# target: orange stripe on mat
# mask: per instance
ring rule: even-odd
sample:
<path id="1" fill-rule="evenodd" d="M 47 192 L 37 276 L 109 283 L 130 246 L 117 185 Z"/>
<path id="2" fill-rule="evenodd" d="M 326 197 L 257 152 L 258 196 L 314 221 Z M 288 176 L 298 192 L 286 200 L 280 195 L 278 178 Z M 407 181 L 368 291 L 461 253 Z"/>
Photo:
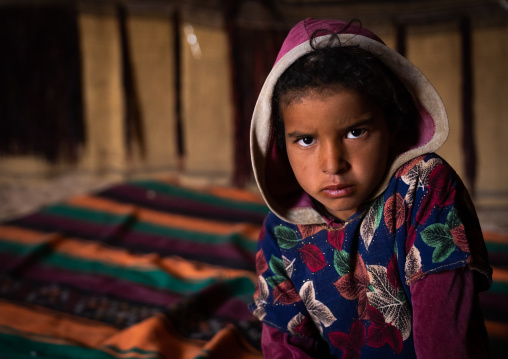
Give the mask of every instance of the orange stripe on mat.
<path id="1" fill-rule="evenodd" d="M 161 315 L 156 315 L 119 333 L 104 343 L 103 350 L 107 351 L 111 354 L 118 356 L 118 352 L 128 353 L 144 351 L 153 351 L 167 358 L 192 359 L 200 357 L 206 358 L 243 359 L 263 359 L 261 352 L 251 347 L 242 337 L 242 336 L 234 326 L 230 324 L 220 331 L 209 341 L 196 340 L 185 338 L 175 332 L 172 325 L 166 318 Z"/>
<path id="2" fill-rule="evenodd" d="M 483 230 L 483 234 L 485 241 L 490 242 L 499 243 L 503 243 L 508 244 L 508 233 L 495 232 L 493 231 Z"/>
<path id="3" fill-rule="evenodd" d="M 153 268 L 154 259 L 158 260 L 159 256 L 150 254 L 138 255 L 132 255 L 127 250 L 114 248 L 98 242 L 76 239 L 64 236 L 58 233 L 42 233 L 30 230 L 7 226 L 0 226 L 0 236 L 7 240 L 21 244 L 29 245 L 47 243 L 60 253 L 66 254 L 74 257 L 96 261 L 101 261 L 107 263 L 112 263 L 127 266 L 144 267 Z"/>
<path id="4" fill-rule="evenodd" d="M 189 280 L 198 279 L 204 279 L 214 277 L 218 278 L 255 277 L 252 272 L 244 270 L 236 270 L 189 261 L 179 257 L 169 257 L 163 258 L 159 255 L 155 253 L 145 254 L 133 254 L 126 250 L 116 248 L 108 247 L 100 243 L 69 239 L 56 244 L 55 248 L 58 252 L 79 258 L 83 258 L 92 261 L 97 261 L 110 264 L 126 266 L 142 270 L 154 270 L 159 269 L 171 274 L 172 276 Z"/>
<path id="5" fill-rule="evenodd" d="M 121 204 L 110 200 L 84 195 L 71 198 L 65 203 L 81 207 L 123 215 L 130 214 L 134 215 L 140 220 L 150 223 L 180 229 L 225 235 L 233 233 L 241 233 L 245 237 L 253 241 L 257 241 L 260 228 L 261 227 L 243 223 L 234 225 L 217 221 L 212 221 L 188 217 L 181 215 L 169 214 L 130 205 Z"/>
<path id="6" fill-rule="evenodd" d="M 53 339 L 64 340 L 89 347 L 95 347 L 102 343 L 109 338 L 118 333 L 119 330 L 111 326 L 91 320 L 72 316 L 72 315 L 61 313 L 41 307 L 24 307 L 0 300 L 0 331 L 4 328 L 21 332 L 23 336 L 40 335 L 41 338 L 48 337 L 47 342 L 53 342 Z"/>
<path id="7" fill-rule="evenodd" d="M 34 230 L 24 229 L 18 227 L 6 225 L 0 225 L 0 237 L 8 240 L 26 244 L 35 244 L 39 243 L 46 242 L 51 238 L 55 236 L 55 234 L 40 232 Z"/>
<path id="8" fill-rule="evenodd" d="M 167 318 L 161 315 L 156 315 L 139 323 L 119 332 L 114 336 L 105 341 L 100 349 L 119 357 L 119 352 L 129 353 L 143 351 L 154 351 L 166 358 L 176 358 L 187 359 L 196 358 L 199 354 L 205 342 L 200 340 L 195 340 L 187 339 L 175 333 L 171 328 L 172 327 Z"/>
<path id="9" fill-rule="evenodd" d="M 498 338 L 508 340 L 508 324 L 505 324 L 491 321 L 487 321 L 485 322 L 487 331 L 489 335 L 489 336 Z"/>
<path id="10" fill-rule="evenodd" d="M 204 353 L 202 354 L 213 353 L 210 357 L 223 358 L 261 359 L 263 356 L 259 350 L 255 349 L 243 339 L 242 335 L 238 331 L 232 324 L 229 324 L 221 330 L 207 343 L 203 349 Z M 207 357 L 205 354 L 203 357 Z"/>
<path id="11" fill-rule="evenodd" d="M 258 192 L 241 189 L 232 187 L 228 187 L 217 185 L 188 185 L 182 184 L 180 180 L 176 178 L 157 178 L 158 181 L 172 185 L 179 186 L 184 189 L 200 191 L 224 198 L 261 204 L 265 204 L 265 203 L 262 197 Z"/>
<path id="12" fill-rule="evenodd" d="M 493 267 L 493 281 L 500 282 L 507 282 L 508 284 L 508 270 L 502 269 L 497 267 Z"/>
<path id="13" fill-rule="evenodd" d="M 218 278 L 228 278 L 247 277 L 254 280 L 254 276 L 251 271 L 231 269 L 224 267 L 209 265 L 192 261 L 186 260 L 180 257 L 162 257 L 156 253 L 142 254 L 133 254 L 127 250 L 111 247 L 103 243 L 72 238 L 65 237 L 57 233 L 49 234 L 7 226 L 0 226 L 0 236 L 11 241 L 24 244 L 35 244 L 46 243 L 51 244 L 58 253 L 64 254 L 69 256 L 86 260 L 134 268 L 141 270 L 153 270 L 160 269 L 178 278 L 184 278 L 190 280 L 196 280 L 205 279 L 213 277 Z"/>
<path id="14" fill-rule="evenodd" d="M 113 248 L 99 242 L 82 240 L 68 238 L 59 242 L 54 245 L 55 250 L 61 253 L 74 257 L 91 261 L 136 268 L 141 270 L 144 269 L 148 270 L 156 268 L 155 263 L 159 257 L 157 254 L 132 254 L 125 249 Z"/>

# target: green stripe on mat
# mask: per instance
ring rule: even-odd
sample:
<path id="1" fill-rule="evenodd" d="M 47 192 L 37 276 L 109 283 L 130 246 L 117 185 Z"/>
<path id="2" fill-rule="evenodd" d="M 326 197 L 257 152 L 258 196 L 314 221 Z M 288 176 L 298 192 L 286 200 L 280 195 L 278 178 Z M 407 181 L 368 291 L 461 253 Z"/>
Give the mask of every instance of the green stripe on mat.
<path id="1" fill-rule="evenodd" d="M 113 351 L 122 355 L 122 356 L 128 353 L 135 353 L 145 355 L 154 355 L 154 357 L 159 358 L 163 358 L 163 357 L 159 352 L 151 350 L 145 350 L 137 348 L 132 348 L 127 350 L 123 350 L 116 347 L 112 345 L 105 345 L 105 347 L 112 351 Z M 145 358 L 147 357 L 142 357 Z"/>
<path id="2" fill-rule="evenodd" d="M 499 282 L 493 281 L 492 285 L 489 290 L 489 292 L 492 292 L 504 294 L 508 295 L 508 283 L 503 282 Z"/>
<path id="3" fill-rule="evenodd" d="M 137 232 L 163 236 L 166 237 L 171 237 L 204 244 L 220 245 L 222 244 L 231 243 L 239 247 L 246 249 L 252 253 L 255 253 L 257 249 L 257 242 L 247 239 L 238 233 L 233 233 L 225 235 L 221 235 L 199 232 L 193 232 L 185 230 L 166 227 L 151 224 L 144 222 L 137 222 L 130 228 Z"/>
<path id="4" fill-rule="evenodd" d="M 125 224 L 129 226 L 129 229 L 136 232 L 175 238 L 198 243 L 203 243 L 215 245 L 221 245 L 225 243 L 232 243 L 253 253 L 256 252 L 257 243 L 243 236 L 239 233 L 233 233 L 225 235 L 214 234 L 201 231 L 192 231 L 153 224 L 137 220 L 134 214 L 124 214 L 120 215 L 107 212 L 86 209 L 64 204 L 58 204 L 44 208 L 41 212 L 50 215 L 82 221 L 112 227 Z"/>
<path id="5" fill-rule="evenodd" d="M 211 351 L 208 349 L 203 349 L 198 356 L 197 356 L 192 359 L 206 359 L 210 358 Z"/>
<path id="6" fill-rule="evenodd" d="M 485 241 L 488 252 L 495 252 L 508 253 L 508 244 L 491 242 Z"/>
<path id="7" fill-rule="evenodd" d="M 120 225 L 129 221 L 135 218 L 132 214 L 117 214 L 105 211 L 100 211 L 77 207 L 65 204 L 56 204 L 44 208 L 40 211 L 41 213 L 90 222 L 97 224 L 111 226 Z"/>
<path id="8" fill-rule="evenodd" d="M 161 270 L 148 270 L 137 267 L 124 267 L 111 265 L 96 261 L 91 261 L 54 252 L 51 247 L 46 243 L 29 246 L 12 242 L 6 241 L 0 243 L 3 251 L 25 256 L 31 256 L 33 261 L 42 265 L 53 266 L 76 272 L 107 275 L 113 277 L 144 285 L 151 286 L 179 294 L 183 294 L 196 292 L 217 283 L 224 283 L 230 287 L 232 293 L 236 295 L 241 295 L 249 292 L 254 293 L 254 285 L 250 279 L 246 277 L 242 277 L 229 279 L 224 279 L 211 277 L 203 280 L 197 280 L 187 281 L 173 277 L 166 272 Z"/>
<path id="9" fill-rule="evenodd" d="M 53 344 L 32 340 L 19 336 L 11 335 L 0 333 L 0 354 L 3 358 L 16 359 L 31 359 L 35 358 L 52 359 L 88 358 L 101 359 L 115 359 L 118 357 L 106 353 L 100 350 L 65 344 Z M 147 357 L 145 354 L 141 356 L 136 356 L 122 357 L 122 359 L 160 359 L 160 356 Z M 48 340 L 52 339 L 48 336 Z"/>
<path id="10" fill-rule="evenodd" d="M 265 204 L 248 202 L 244 201 L 225 198 L 216 196 L 216 195 L 196 191 L 164 183 L 147 180 L 130 181 L 128 184 L 161 193 L 162 194 L 197 201 L 216 206 L 252 212 L 262 214 L 268 214 L 268 209 Z"/>

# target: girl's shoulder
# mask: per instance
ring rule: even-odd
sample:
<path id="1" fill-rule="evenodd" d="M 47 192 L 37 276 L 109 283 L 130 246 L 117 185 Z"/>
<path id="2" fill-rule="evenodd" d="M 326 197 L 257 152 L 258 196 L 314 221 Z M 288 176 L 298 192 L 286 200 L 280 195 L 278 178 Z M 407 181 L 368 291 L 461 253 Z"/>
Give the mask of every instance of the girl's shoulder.
<path id="1" fill-rule="evenodd" d="M 444 170 L 455 173 L 453 169 L 442 157 L 435 153 L 429 153 L 414 158 L 401 165 L 395 173 L 395 178 L 403 178 L 407 179 L 415 177 L 415 175 L 423 175 L 427 174 L 431 172 L 435 169 L 439 167 L 440 170 Z"/>
<path id="2" fill-rule="evenodd" d="M 464 186 L 460 178 L 452 167 L 441 157 L 434 153 L 429 153 L 415 158 L 402 165 L 395 173 L 385 193 L 385 197 L 391 194 L 398 193 L 404 200 L 406 206 L 411 207 L 418 202 L 419 197 L 424 203 L 429 199 L 427 195 L 431 194 L 433 199 L 443 201 L 455 192 L 455 188 L 463 188 Z"/>

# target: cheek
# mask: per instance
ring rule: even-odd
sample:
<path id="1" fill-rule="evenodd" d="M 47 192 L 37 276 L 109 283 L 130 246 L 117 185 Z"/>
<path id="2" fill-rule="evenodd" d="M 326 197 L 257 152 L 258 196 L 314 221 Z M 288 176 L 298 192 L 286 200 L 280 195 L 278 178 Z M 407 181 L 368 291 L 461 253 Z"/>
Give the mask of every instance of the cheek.
<path id="1" fill-rule="evenodd" d="M 299 173 L 300 169 L 301 164 L 298 158 L 291 150 L 287 150 L 287 156 L 292 170 L 296 177 L 297 175 L 298 177 L 298 171 Z"/>
<path id="2" fill-rule="evenodd" d="M 302 177 L 302 175 L 308 171 L 308 167 L 306 163 L 300 159 L 295 159 L 297 160 L 290 161 L 291 167 L 296 177 Z"/>
<path id="3" fill-rule="evenodd" d="M 375 177 L 379 180 L 383 178 L 386 172 L 388 166 L 389 152 L 390 145 L 387 141 L 387 143 L 377 147 L 373 150 L 372 162 L 372 166 L 375 170 L 375 174 L 372 176 Z"/>
<path id="4" fill-rule="evenodd" d="M 385 143 L 381 143 L 381 141 L 376 141 L 367 145 L 360 146 L 355 151 L 357 162 L 364 176 L 368 178 L 376 178 L 384 175 L 386 169 L 388 164 L 389 150 L 389 142 L 388 139 Z"/>
<path id="5" fill-rule="evenodd" d="M 312 170 L 312 161 L 308 161 L 310 160 L 304 156 L 300 154 L 291 153 L 291 151 L 288 151 L 288 157 L 290 165 L 295 176 L 300 184 L 307 182 L 309 177 L 308 175 Z"/>

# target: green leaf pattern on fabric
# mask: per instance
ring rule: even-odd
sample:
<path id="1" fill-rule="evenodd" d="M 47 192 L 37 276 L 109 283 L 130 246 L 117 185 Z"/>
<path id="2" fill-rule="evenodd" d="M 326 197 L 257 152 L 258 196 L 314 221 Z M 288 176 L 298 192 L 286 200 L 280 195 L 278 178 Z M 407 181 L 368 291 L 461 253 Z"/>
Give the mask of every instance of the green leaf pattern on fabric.
<path id="1" fill-rule="evenodd" d="M 284 249 L 290 249 L 296 246 L 300 240 L 297 236 L 295 232 L 291 229 L 287 227 L 283 226 L 277 226 L 279 227 L 275 227 L 274 231 L 277 242 L 280 247 Z"/>
<path id="2" fill-rule="evenodd" d="M 349 253 L 345 251 L 340 251 L 336 250 L 334 254 L 334 266 L 339 275 L 342 276 L 348 273 L 350 269 L 349 262 Z"/>
<path id="3" fill-rule="evenodd" d="M 274 275 L 266 278 L 267 283 L 272 287 L 276 287 L 279 284 L 287 280 L 288 279 L 283 260 L 280 259 L 272 255 L 269 262 L 269 266 Z"/>
<path id="4" fill-rule="evenodd" d="M 428 245 L 435 248 L 433 253 L 432 258 L 433 263 L 439 263 L 444 261 L 454 250 L 456 246 L 453 240 L 453 237 L 447 225 L 439 223 L 436 223 L 429 226 L 422 231 L 421 236 L 424 242 Z"/>
<path id="5" fill-rule="evenodd" d="M 278 284 L 282 283 L 287 280 L 287 278 L 283 276 L 274 275 L 266 278 L 266 282 L 273 288 L 275 288 Z"/>
<path id="6" fill-rule="evenodd" d="M 453 207 L 450 211 L 447 216 L 446 222 L 449 229 L 453 229 L 462 225 L 463 225 L 458 215 L 457 210 Z"/>
<path id="7" fill-rule="evenodd" d="M 272 255 L 270 259 L 269 264 L 270 268 L 275 275 L 286 276 L 285 267 L 283 260 L 278 258 L 273 255 Z"/>
<path id="8" fill-rule="evenodd" d="M 421 234 L 422 240 L 428 245 L 435 248 L 432 257 L 433 263 L 440 263 L 450 256 L 457 247 L 453 237 L 452 230 L 462 225 L 462 224 L 455 208 L 452 208 L 448 214 L 445 224 L 437 223 L 431 225 L 424 229 Z"/>

